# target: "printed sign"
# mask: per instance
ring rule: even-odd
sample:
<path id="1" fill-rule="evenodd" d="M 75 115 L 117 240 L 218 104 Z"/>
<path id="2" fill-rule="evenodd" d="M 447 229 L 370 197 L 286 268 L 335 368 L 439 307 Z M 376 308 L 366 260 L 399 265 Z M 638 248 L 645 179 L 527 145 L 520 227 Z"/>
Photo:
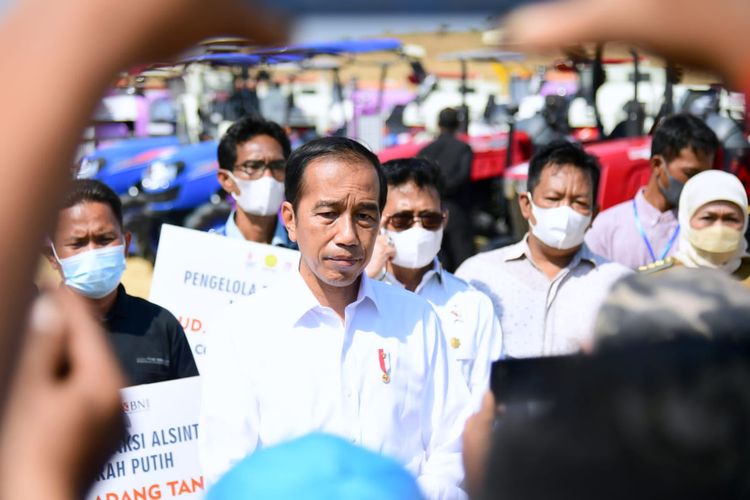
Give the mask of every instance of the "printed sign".
<path id="1" fill-rule="evenodd" d="M 178 498 L 183 499 L 201 499 L 204 495 L 204 482 L 200 469 L 198 457 L 199 416 L 201 383 L 199 376 L 184 379 L 125 388 L 121 390 L 122 406 L 126 421 L 127 433 L 116 452 L 99 473 L 86 500 L 149 500 Z"/>
<path id="2" fill-rule="evenodd" d="M 177 317 L 186 333 L 199 369 L 206 350 L 206 326 L 213 317 L 236 299 L 248 296 L 276 282 L 287 273 L 297 270 L 299 259 L 299 252 L 278 247 L 233 239 L 219 235 L 163 224 L 151 287 L 150 300 L 164 307 Z"/>

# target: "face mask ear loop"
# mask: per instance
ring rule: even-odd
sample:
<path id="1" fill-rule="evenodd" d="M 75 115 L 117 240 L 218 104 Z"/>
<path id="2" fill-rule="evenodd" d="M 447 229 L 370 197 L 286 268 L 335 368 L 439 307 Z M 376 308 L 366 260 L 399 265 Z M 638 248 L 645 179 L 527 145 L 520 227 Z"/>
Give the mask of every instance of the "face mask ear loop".
<path id="1" fill-rule="evenodd" d="M 239 183 L 237 179 L 230 170 L 226 170 L 226 172 L 229 177 L 234 183 L 236 187 L 240 190 L 240 194 L 241 193 L 241 189 Z"/>
<path id="2" fill-rule="evenodd" d="M 59 257 L 56 251 L 54 243 L 50 240 L 49 242 L 53 253 L 53 255 L 59 264 L 62 265 L 61 259 Z"/>

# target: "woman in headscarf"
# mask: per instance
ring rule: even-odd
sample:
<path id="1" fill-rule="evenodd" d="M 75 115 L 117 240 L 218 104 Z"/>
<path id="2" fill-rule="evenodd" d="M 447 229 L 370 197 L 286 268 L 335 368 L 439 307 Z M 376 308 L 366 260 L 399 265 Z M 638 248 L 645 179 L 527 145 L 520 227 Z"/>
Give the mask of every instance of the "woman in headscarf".
<path id="1" fill-rule="evenodd" d="M 656 271 L 678 265 L 694 268 L 712 268 L 721 270 L 750 286 L 750 257 L 747 253 L 747 244 L 744 235 L 748 225 L 748 198 L 743 185 L 737 177 L 727 172 L 716 170 L 709 170 L 698 174 L 688 180 L 680 196 L 678 217 L 680 225 L 679 249 L 675 256 L 662 264 L 646 267 L 645 271 Z"/>

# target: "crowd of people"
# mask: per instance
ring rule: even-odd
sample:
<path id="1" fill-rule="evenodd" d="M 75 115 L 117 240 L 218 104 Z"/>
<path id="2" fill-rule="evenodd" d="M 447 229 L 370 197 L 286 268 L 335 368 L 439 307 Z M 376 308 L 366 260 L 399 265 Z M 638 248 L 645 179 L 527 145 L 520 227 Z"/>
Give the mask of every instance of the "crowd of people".
<path id="1" fill-rule="evenodd" d="M 667 116 L 654 131 L 650 179 L 633 199 L 597 214 L 598 161 L 576 144 L 560 141 L 537 150 L 530 162 L 527 189 L 518 202 L 530 230 L 514 245 L 469 257 L 461 204 L 465 196 L 453 178 L 471 156 L 455 137 L 455 115 L 441 114 L 442 136 L 416 158 L 380 163 L 373 153 L 353 139 L 334 137 L 313 140 L 293 151 L 282 127 L 257 117 L 241 117 L 220 140 L 218 179 L 237 202 L 220 235 L 300 250 L 299 267 L 278 284 L 231 305 L 212 326 L 202 379 L 200 459 L 213 498 L 447 498 L 745 498 L 750 492 L 748 471 L 750 414 L 745 393 L 750 374 L 747 336 L 750 263 L 747 254 L 748 198 L 742 182 L 728 172 L 711 169 L 719 142 L 705 123 L 686 115 Z M 0 498 L 79 498 L 124 432 L 117 389 L 125 386 L 193 376 L 199 374 L 180 323 L 165 309 L 129 295 L 120 282 L 129 241 L 118 197 L 98 181 L 67 181 L 67 171 L 48 159 L 69 157 L 86 114 L 114 69 L 170 53 L 205 36 L 231 30 L 268 43 L 283 31 L 275 14 L 232 0 L 211 3 L 170 0 L 151 5 L 142 0 L 123 0 L 109 4 L 123 24 L 105 32 L 95 21 L 101 9 L 94 0 L 79 0 L 63 6 L 21 2 L 0 31 L 0 61 L 21 96 L 49 39 L 63 39 L 49 65 L 60 68 L 98 35 L 97 57 L 75 60 L 91 79 L 61 78 L 59 90 L 69 97 L 41 123 L 32 143 L 23 138 L 24 127 L 0 120 L 8 145 L 0 157 L 4 164 L 25 164 L 39 176 L 25 191 L 3 188 L 0 224 L 12 238 L 0 245 L 0 265 L 5 266 L 0 318 L 2 420 L 0 430 Z M 624 12 L 616 0 L 570 0 L 519 12 L 510 17 L 508 36 L 532 46 L 629 37 L 673 58 L 714 68 L 736 85 L 745 85 L 745 62 L 726 40 L 740 41 L 750 30 L 733 33 L 722 25 L 712 31 L 719 41 L 710 46 L 699 36 L 687 41 L 683 29 L 648 30 L 638 23 L 646 12 L 654 22 L 665 17 L 664 2 L 637 0 Z M 45 253 L 65 286 L 38 294 L 32 309 L 34 250 L 46 236 Z M 750 8 L 728 0 L 710 8 L 713 17 L 748 28 Z M 700 0 L 670 1 L 686 11 L 683 25 L 701 26 L 706 7 Z M 15 32 L 44 33 L 26 47 L 20 61 L 8 47 Z M 19 108 L 34 123 L 34 99 L 14 97 Z M 450 242 L 451 268 L 444 269 L 438 254 Z M 587 6 L 593 11 L 576 17 L 574 9 Z"/>

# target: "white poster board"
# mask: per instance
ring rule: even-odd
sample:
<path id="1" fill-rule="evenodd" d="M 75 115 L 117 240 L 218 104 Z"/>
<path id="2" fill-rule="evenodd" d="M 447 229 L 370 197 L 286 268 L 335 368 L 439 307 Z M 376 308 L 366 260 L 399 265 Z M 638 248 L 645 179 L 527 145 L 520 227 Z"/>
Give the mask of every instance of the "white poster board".
<path id="1" fill-rule="evenodd" d="M 117 451 L 99 473 L 87 496 L 87 500 L 143 500 L 180 498 L 185 499 L 203 499 L 205 485 L 200 469 L 198 455 L 198 444 L 201 383 L 199 376 L 172 381 L 129 387 L 121 390 L 123 411 L 125 415 L 127 434 Z"/>
<path id="2" fill-rule="evenodd" d="M 206 351 L 206 328 L 216 314 L 220 312 L 235 299 L 248 296 L 274 283 L 286 274 L 297 270 L 300 252 L 278 247 L 233 239 L 218 235 L 165 224 L 162 228 L 151 288 L 150 300 L 169 310 L 180 321 L 190 343 L 199 371 Z"/>

